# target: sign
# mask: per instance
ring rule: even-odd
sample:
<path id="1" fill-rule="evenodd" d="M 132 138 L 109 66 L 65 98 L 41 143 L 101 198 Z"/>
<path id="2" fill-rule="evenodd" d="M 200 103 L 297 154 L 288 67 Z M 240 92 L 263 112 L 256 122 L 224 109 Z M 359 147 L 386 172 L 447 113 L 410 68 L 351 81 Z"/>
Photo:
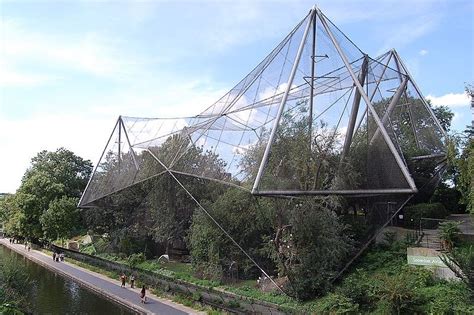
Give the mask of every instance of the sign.
<path id="1" fill-rule="evenodd" d="M 407 255 L 408 264 L 414 265 L 433 266 L 442 267 L 446 268 L 447 267 L 445 263 L 441 260 L 439 256 L 417 256 Z"/>

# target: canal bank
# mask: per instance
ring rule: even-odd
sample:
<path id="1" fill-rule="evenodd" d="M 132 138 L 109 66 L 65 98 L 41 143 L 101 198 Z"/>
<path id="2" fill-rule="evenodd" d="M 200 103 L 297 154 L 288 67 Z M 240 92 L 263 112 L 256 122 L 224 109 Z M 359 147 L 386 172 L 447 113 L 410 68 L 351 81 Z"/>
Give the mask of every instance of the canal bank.
<path id="1" fill-rule="evenodd" d="M 177 304 L 171 301 L 163 299 L 153 295 L 147 291 L 147 304 L 140 304 L 139 289 L 121 288 L 118 280 L 116 281 L 99 274 L 65 262 L 54 262 L 51 257 L 39 251 L 33 250 L 27 251 L 22 244 L 10 244 L 8 239 L 0 239 L 0 244 L 10 249 L 36 263 L 62 276 L 70 279 L 106 298 L 116 302 L 139 313 L 148 314 L 168 314 L 172 315 L 193 314 L 197 314 L 198 312 L 182 305 Z"/>

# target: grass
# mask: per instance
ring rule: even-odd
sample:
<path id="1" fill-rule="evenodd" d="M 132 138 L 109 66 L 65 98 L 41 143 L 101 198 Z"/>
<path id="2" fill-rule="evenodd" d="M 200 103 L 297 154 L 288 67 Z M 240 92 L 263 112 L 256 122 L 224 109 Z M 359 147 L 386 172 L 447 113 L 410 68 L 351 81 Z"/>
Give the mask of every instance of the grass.
<path id="1" fill-rule="evenodd" d="M 165 292 L 159 288 L 150 287 L 150 291 L 155 295 L 159 297 L 164 298 L 170 299 L 175 302 L 194 309 L 198 311 L 203 311 L 209 314 L 226 314 L 226 312 L 221 312 L 209 306 L 202 304 L 190 297 L 180 294 L 171 294 Z M 119 273 L 111 271 L 82 262 L 68 257 L 67 261 L 73 264 L 83 268 L 100 274 L 106 276 L 111 279 L 118 280 L 120 276 Z M 138 288 L 143 284 L 137 278 L 136 285 Z M 52 255 L 52 252 L 45 250 L 41 250 L 43 251 L 51 255 Z"/>
<path id="2" fill-rule="evenodd" d="M 196 278 L 191 264 L 176 262 L 159 262 L 155 260 L 149 260 L 139 263 L 136 267 L 158 274 L 202 286 L 230 292 L 241 296 L 272 303 L 278 305 L 281 310 L 287 313 L 336 313 L 340 312 L 357 313 L 389 313 L 398 310 L 420 313 L 428 313 L 443 314 L 455 309 L 455 313 L 463 313 L 474 311 L 464 284 L 447 281 L 433 279 L 431 272 L 420 267 L 408 266 L 406 262 L 406 244 L 399 242 L 395 242 L 391 245 L 374 247 L 367 251 L 347 273 L 342 281 L 334 286 L 333 290 L 324 296 L 305 302 L 300 302 L 290 297 L 274 292 L 266 293 L 256 288 L 256 280 L 246 280 L 231 284 L 223 284 L 215 281 Z M 161 290 L 155 289 L 159 296 L 165 296 L 172 299 L 176 302 L 199 309 L 200 295 L 186 296 L 180 294 L 170 295 Z M 96 255 L 116 262 L 127 264 L 127 259 L 122 256 L 107 254 Z M 217 314 L 215 310 L 206 309 L 209 314 Z M 118 275 L 111 274 L 110 277 L 117 279 Z M 92 270 L 101 273 L 107 272 L 97 270 Z M 239 307 L 237 304 L 229 307 Z"/>

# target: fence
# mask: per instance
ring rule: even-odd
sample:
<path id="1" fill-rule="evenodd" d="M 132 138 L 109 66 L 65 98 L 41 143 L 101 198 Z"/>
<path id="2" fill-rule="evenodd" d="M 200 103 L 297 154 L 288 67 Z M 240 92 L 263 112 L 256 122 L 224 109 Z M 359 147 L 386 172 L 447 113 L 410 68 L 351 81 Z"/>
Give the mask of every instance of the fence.
<path id="1" fill-rule="evenodd" d="M 149 286 L 161 289 L 167 292 L 178 293 L 186 295 L 199 302 L 237 314 L 270 314 L 281 315 L 296 312 L 293 310 L 282 310 L 278 305 L 223 291 L 190 283 L 169 277 L 146 270 L 137 268 L 133 269 L 126 265 L 91 255 L 74 251 L 51 244 L 51 249 L 59 252 L 63 252 L 66 256 L 85 263 L 111 271 L 129 274 L 134 273 L 140 281 Z"/>

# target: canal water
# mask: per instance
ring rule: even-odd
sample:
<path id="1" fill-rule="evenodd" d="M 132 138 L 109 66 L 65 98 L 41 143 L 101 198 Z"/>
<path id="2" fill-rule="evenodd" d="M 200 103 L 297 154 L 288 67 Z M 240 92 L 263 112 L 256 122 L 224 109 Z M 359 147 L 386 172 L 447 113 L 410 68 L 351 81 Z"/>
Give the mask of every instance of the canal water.
<path id="1" fill-rule="evenodd" d="M 35 314 L 89 314 L 126 315 L 135 313 L 94 293 L 82 287 L 75 282 L 65 278 L 29 260 L 5 247 L 0 244 L 0 260 L 11 257 L 24 266 L 27 273 L 32 281 L 32 295 L 31 299 Z"/>

